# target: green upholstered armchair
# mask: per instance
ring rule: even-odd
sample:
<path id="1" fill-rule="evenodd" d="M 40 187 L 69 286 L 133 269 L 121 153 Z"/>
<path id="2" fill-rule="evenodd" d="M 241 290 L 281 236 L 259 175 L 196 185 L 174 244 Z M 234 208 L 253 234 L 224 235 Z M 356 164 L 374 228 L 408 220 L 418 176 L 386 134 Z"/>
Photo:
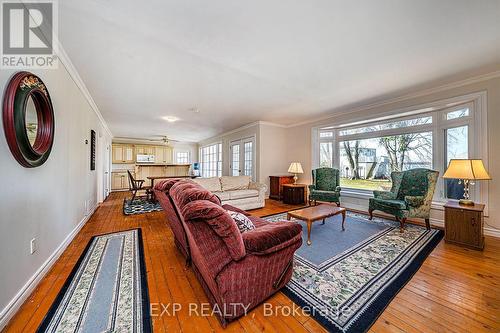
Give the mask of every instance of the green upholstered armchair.
<path id="1" fill-rule="evenodd" d="M 413 169 L 407 171 L 391 173 L 392 183 L 391 191 L 373 191 L 374 198 L 370 198 L 369 203 L 369 209 L 370 219 L 372 219 L 374 210 L 378 210 L 395 216 L 400 225 L 400 229 L 402 233 L 407 218 L 420 218 L 425 219 L 427 229 L 430 229 L 430 213 L 432 200 L 439 173 L 440 172 L 427 169 Z"/>
<path id="2" fill-rule="evenodd" d="M 309 206 L 313 200 L 316 205 L 317 201 L 333 202 L 340 206 L 340 190 L 341 192 L 340 183 L 339 170 L 331 168 L 319 168 L 312 171 L 313 184 L 309 186 Z"/>

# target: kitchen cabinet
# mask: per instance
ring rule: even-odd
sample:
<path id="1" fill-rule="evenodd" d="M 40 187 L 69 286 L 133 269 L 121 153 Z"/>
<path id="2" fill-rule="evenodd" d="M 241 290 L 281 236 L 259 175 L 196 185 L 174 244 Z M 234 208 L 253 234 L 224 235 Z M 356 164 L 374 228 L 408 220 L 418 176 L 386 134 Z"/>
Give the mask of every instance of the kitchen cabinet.
<path id="1" fill-rule="evenodd" d="M 155 155 L 155 146 L 143 145 L 136 145 L 135 147 L 135 151 L 136 155 Z"/>
<path id="2" fill-rule="evenodd" d="M 160 164 L 171 164 L 173 159 L 173 150 L 171 147 L 165 146 L 156 146 L 154 155 L 155 155 L 155 163 Z"/>
<path id="3" fill-rule="evenodd" d="M 134 145 L 118 144 L 113 144 L 112 147 L 112 163 L 117 164 L 131 164 L 135 163 Z"/>
<path id="4" fill-rule="evenodd" d="M 120 190 L 124 190 L 129 189 L 129 184 L 128 175 L 126 171 L 123 172 L 121 171 L 117 172 L 112 172 L 112 181 L 111 188 L 113 191 Z M 132 174 L 135 178 L 135 175 L 133 171 Z"/>

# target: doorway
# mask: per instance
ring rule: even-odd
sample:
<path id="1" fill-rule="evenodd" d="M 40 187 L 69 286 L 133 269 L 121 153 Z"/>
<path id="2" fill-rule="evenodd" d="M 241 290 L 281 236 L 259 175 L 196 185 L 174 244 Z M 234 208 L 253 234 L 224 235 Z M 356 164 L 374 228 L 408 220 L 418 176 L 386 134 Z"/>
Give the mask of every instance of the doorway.
<path id="1" fill-rule="evenodd" d="M 235 140 L 230 142 L 230 176 L 236 176 L 245 175 L 250 176 L 253 181 L 255 181 L 255 137 L 243 138 L 245 139 Z"/>

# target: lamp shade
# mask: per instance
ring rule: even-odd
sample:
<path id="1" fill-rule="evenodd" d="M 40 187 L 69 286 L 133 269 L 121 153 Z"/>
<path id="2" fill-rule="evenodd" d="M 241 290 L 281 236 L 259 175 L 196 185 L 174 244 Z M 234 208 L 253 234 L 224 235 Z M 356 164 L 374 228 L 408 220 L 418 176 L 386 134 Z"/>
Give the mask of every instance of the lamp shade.
<path id="1" fill-rule="evenodd" d="M 476 180 L 490 180 L 491 178 L 484 166 L 482 160 L 478 159 L 452 159 L 449 164 L 448 168 L 444 174 L 443 178 L 459 179 Z"/>
<path id="2" fill-rule="evenodd" d="M 300 162 L 292 162 L 288 170 L 289 173 L 300 174 L 304 173 Z"/>

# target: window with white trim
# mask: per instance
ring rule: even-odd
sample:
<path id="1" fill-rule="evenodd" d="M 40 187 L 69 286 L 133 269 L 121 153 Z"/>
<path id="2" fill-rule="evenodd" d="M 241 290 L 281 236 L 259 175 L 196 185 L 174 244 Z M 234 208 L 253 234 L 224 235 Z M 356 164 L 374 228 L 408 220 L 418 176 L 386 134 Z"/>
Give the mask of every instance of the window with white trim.
<path id="1" fill-rule="evenodd" d="M 402 171 L 417 168 L 427 168 L 440 171 L 440 176 L 444 173 L 450 160 L 454 158 L 470 158 L 474 154 L 473 150 L 474 114 L 473 103 L 469 103 L 431 112 L 423 113 L 380 121 L 368 121 L 360 125 L 352 125 L 323 128 L 319 130 L 318 147 L 318 166 L 323 167 L 334 167 L 340 170 L 341 179 L 340 186 L 345 190 L 362 193 L 370 193 L 374 190 L 390 190 L 392 185 L 390 175 L 392 171 Z M 435 200 L 443 200 L 449 198 L 457 199 L 463 196 L 463 185 L 455 180 L 445 180 L 440 178 L 436 189 Z"/>
<path id="2" fill-rule="evenodd" d="M 200 168 L 202 177 L 218 177 L 222 176 L 222 144 L 220 143 L 210 145 L 206 146 L 200 148 Z"/>
<path id="3" fill-rule="evenodd" d="M 189 164 L 190 162 L 190 156 L 189 151 L 177 151 L 175 154 L 175 158 L 176 164 Z"/>

